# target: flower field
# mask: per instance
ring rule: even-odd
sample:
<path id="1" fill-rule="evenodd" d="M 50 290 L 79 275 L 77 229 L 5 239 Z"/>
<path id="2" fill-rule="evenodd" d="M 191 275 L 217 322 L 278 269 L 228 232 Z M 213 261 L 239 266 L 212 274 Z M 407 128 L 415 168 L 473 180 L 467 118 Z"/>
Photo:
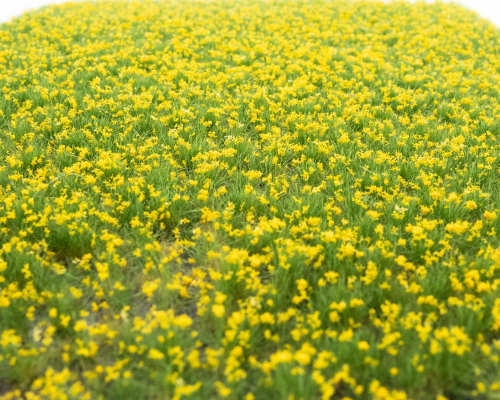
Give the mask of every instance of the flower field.
<path id="1" fill-rule="evenodd" d="M 317 399 L 431 400 L 500 399 L 500 30 L 463 7 L 447 4 L 357 1 L 255 1 L 132 1 L 68 3 L 26 14 L 0 28 L 0 399 L 52 400 Z"/>

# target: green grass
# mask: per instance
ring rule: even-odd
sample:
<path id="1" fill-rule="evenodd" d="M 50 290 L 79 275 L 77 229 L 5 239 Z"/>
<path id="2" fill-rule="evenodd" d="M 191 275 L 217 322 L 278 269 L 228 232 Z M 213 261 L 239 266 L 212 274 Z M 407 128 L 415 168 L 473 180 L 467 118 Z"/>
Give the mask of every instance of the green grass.
<path id="1" fill-rule="evenodd" d="M 98 1 L 50 6 L 0 25 L 0 399 L 288 399 L 462 400 L 500 398 L 500 244 L 499 236 L 500 30 L 459 5 L 365 1 L 216 1 Z"/>

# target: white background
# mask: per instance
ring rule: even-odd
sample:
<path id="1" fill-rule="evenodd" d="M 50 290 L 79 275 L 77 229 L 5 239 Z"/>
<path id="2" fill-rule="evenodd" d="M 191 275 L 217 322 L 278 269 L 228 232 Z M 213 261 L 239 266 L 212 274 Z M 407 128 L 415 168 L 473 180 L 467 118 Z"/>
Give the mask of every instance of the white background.
<path id="1" fill-rule="evenodd" d="M 44 5 L 61 3 L 67 0 L 0 0 L 0 22 L 4 22 L 9 20 L 13 17 L 22 13 L 27 10 L 34 9 Z M 456 2 L 464 5 L 469 8 L 477 11 L 484 17 L 489 19 L 500 27 L 500 0 L 455 0 Z M 434 0 L 426 0 L 430 2 Z"/>

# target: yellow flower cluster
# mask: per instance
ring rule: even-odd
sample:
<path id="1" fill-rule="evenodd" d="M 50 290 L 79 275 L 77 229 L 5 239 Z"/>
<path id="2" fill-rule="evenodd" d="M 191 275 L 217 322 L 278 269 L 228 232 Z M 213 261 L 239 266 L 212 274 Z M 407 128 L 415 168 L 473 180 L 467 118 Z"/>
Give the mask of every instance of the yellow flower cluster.
<path id="1" fill-rule="evenodd" d="M 0 399 L 54 400 L 115 399 L 343 399 L 404 400 L 487 399 L 500 397 L 500 30 L 467 10 L 452 4 L 333 0 L 165 1 L 144 0 L 71 3 L 42 9 L 0 26 Z"/>

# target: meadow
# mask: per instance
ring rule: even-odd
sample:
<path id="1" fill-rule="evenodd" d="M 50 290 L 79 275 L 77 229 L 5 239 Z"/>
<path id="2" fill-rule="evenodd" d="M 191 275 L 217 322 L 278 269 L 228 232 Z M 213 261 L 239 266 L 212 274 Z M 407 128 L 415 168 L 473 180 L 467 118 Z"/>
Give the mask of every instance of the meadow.
<path id="1" fill-rule="evenodd" d="M 187 399 L 282 400 L 432 400 L 500 399 L 500 29 L 466 9 L 452 4 L 361 1 L 284 0 L 140 1 L 72 2 L 29 13 L 0 26 L 0 400 L 182 400 Z"/>

